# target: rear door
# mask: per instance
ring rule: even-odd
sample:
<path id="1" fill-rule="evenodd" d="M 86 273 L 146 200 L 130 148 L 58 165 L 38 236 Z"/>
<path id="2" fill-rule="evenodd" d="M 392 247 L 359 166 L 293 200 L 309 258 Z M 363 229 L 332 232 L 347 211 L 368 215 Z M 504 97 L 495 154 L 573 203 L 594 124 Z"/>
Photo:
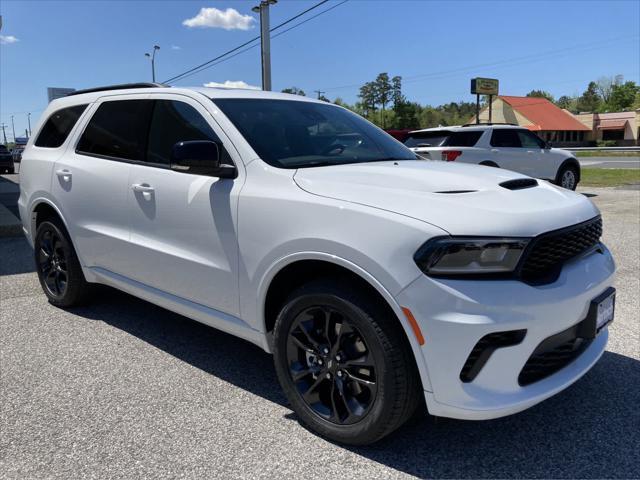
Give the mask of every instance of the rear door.
<path id="1" fill-rule="evenodd" d="M 129 231 L 126 201 L 130 162 L 142 159 L 151 103 L 144 99 L 147 95 L 121 95 L 111 97 L 104 97 L 91 106 L 85 118 L 90 118 L 83 127 L 79 140 L 56 162 L 52 182 L 52 192 L 58 200 L 81 260 L 85 266 L 102 268 L 121 274 L 130 260 L 125 254 L 129 236 Z"/>
<path id="2" fill-rule="evenodd" d="M 240 159 L 230 142 L 203 105 L 189 97 L 180 95 L 157 94 L 152 96 L 154 103 L 148 136 L 148 145 L 145 161 L 131 165 L 128 182 L 128 213 L 131 233 L 128 254 L 133 260 L 126 267 L 126 276 L 167 293 L 233 315 L 239 315 L 238 276 L 238 244 L 236 236 L 236 216 L 239 192 L 243 177 Z M 174 171 L 169 168 L 171 150 L 176 143 L 190 140 L 212 140 L 223 144 L 223 163 L 235 163 L 240 171 L 237 179 L 223 179 Z"/>
<path id="3" fill-rule="evenodd" d="M 517 129 L 497 128 L 492 131 L 490 142 L 490 154 L 488 160 L 492 161 L 502 168 L 529 175 L 532 170 L 525 151 L 522 146 Z"/>

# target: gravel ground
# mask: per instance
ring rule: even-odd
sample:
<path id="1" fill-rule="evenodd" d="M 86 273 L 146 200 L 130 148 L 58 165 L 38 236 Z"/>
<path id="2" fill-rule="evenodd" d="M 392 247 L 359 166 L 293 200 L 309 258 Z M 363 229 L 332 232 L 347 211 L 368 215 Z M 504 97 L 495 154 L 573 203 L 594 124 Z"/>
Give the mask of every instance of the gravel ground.
<path id="1" fill-rule="evenodd" d="M 482 422 L 465 422 L 419 415 L 401 430 L 370 448 L 344 448 L 321 439 L 300 426 L 280 391 L 270 357 L 252 345 L 129 296 L 106 289 L 92 306 L 65 311 L 51 306 L 45 300 L 32 267 L 30 250 L 23 238 L 0 240 L 0 478 L 307 478 L 398 478 L 407 476 L 449 478 L 640 478 L 638 447 L 640 443 L 640 332 L 639 325 L 640 191 L 590 188 L 586 191 L 603 211 L 607 241 L 619 265 L 617 310 L 608 350 L 598 364 L 571 388 L 529 410 L 507 418 Z"/>

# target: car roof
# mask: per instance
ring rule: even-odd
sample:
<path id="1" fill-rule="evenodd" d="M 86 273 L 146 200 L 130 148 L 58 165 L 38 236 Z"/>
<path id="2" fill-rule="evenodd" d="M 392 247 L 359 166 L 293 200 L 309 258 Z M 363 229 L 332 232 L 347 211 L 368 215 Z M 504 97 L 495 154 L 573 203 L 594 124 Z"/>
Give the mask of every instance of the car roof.
<path id="1" fill-rule="evenodd" d="M 486 124 L 470 125 L 472 124 L 460 126 L 461 125 L 449 126 L 442 126 L 416 130 L 409 132 L 410 135 L 416 133 L 429 132 L 450 131 L 454 132 L 465 131 L 484 131 L 490 129 L 522 129 L 526 130 L 526 128 L 518 125 L 504 124 Z"/>
<path id="2" fill-rule="evenodd" d="M 57 109 L 80 104 L 92 103 L 105 96 L 113 96 L 133 94 L 165 94 L 169 93 L 176 94 L 184 94 L 193 95 L 193 93 L 201 94 L 213 100 L 220 98 L 265 99 L 295 100 L 316 103 L 328 104 L 327 102 L 303 96 L 291 94 L 251 89 L 212 87 L 168 87 L 119 88 L 109 89 L 108 87 L 95 91 L 89 91 L 85 93 L 75 93 L 52 101 L 50 106 Z"/>

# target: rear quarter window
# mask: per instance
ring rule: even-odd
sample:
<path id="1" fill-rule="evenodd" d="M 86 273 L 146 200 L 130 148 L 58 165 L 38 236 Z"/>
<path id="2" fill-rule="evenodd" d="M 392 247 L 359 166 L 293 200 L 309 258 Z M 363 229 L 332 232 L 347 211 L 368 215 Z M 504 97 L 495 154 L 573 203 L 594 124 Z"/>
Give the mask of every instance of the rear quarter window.
<path id="1" fill-rule="evenodd" d="M 419 147 L 437 147 L 442 145 L 448 139 L 452 132 L 440 130 L 441 131 L 419 132 L 413 132 L 404 142 L 405 146 L 410 148 Z"/>
<path id="2" fill-rule="evenodd" d="M 447 138 L 443 144 L 443 146 L 464 147 L 474 147 L 482 135 L 484 131 L 460 131 L 458 132 L 454 132 Z"/>
<path id="3" fill-rule="evenodd" d="M 86 104 L 60 109 L 53 113 L 47 120 L 41 130 L 35 142 L 35 146 L 47 148 L 58 148 L 63 144 L 79 118 L 86 108 Z"/>

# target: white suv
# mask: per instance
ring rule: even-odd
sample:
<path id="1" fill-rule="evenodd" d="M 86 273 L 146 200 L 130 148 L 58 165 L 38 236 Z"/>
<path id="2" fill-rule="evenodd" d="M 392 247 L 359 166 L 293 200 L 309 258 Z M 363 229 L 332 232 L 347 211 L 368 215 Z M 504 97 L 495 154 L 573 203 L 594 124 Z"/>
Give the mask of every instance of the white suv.
<path id="1" fill-rule="evenodd" d="M 403 143 L 425 159 L 470 163 L 502 168 L 549 181 L 574 191 L 580 179 L 580 164 L 570 151 L 554 148 L 526 128 L 513 125 L 499 124 L 470 124 L 461 126 L 430 128 L 411 132 Z"/>
<path id="2" fill-rule="evenodd" d="M 505 170 L 423 160 L 381 130 L 344 108 L 300 96 L 257 91 L 132 85 L 76 93 L 50 103 L 23 155 L 19 204 L 24 231 L 32 245 L 41 286 L 53 306 L 69 307 L 87 299 L 94 283 L 109 285 L 247 340 L 273 353 L 278 378 L 300 420 L 329 439 L 351 444 L 371 443 L 394 430 L 410 417 L 423 398 L 432 415 L 468 419 L 489 419 L 519 412 L 566 388 L 589 370 L 604 351 L 613 314 L 615 261 L 600 240 L 602 224 L 598 209 L 582 195 Z"/>

